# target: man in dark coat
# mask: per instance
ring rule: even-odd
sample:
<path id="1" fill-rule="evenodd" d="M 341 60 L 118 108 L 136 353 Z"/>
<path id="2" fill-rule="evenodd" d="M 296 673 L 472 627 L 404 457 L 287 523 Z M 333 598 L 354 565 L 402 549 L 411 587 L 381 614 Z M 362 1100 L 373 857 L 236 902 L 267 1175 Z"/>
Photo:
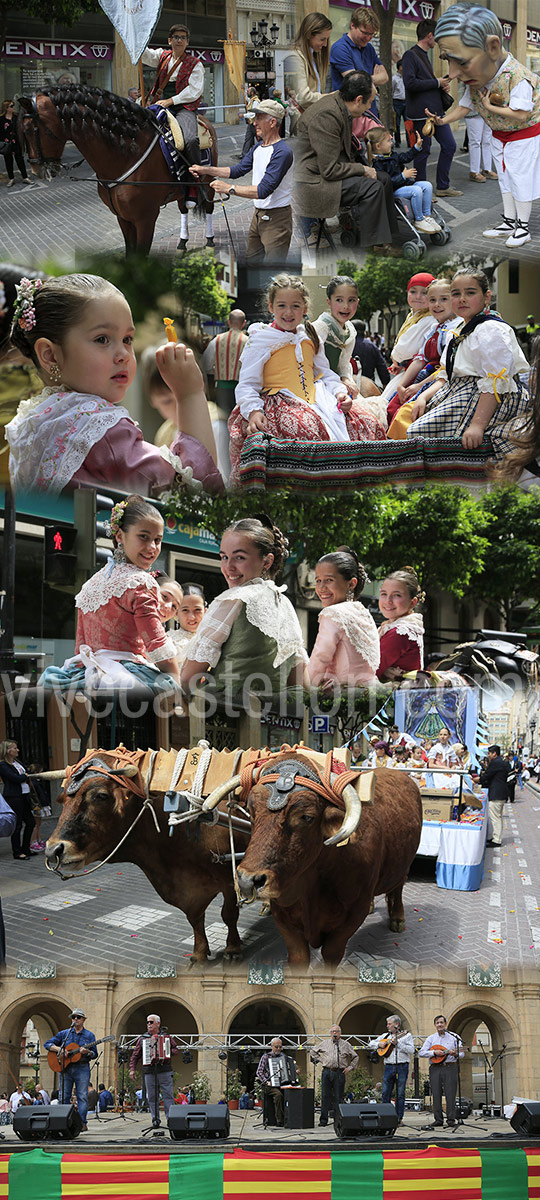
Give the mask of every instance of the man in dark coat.
<path id="1" fill-rule="evenodd" d="M 415 130 L 423 139 L 422 149 L 415 159 L 416 180 L 426 180 L 427 161 L 430 153 L 432 138 L 421 133 L 426 119 L 426 109 L 438 116 L 444 116 L 443 96 L 449 92 L 450 78 L 435 76 L 428 56 L 428 50 L 432 50 L 435 45 L 434 32 L 436 25 L 434 20 L 424 19 L 417 26 L 417 44 L 405 52 L 402 61 L 402 74 L 406 97 L 406 118 L 413 121 Z M 436 178 L 436 196 L 462 196 L 460 191 L 450 186 L 450 169 L 457 146 L 454 137 L 447 125 L 435 125 L 434 135 L 440 146 Z"/>
<path id="2" fill-rule="evenodd" d="M 380 350 L 370 339 L 365 337 L 366 329 L 364 322 L 354 320 L 353 324 L 357 333 L 353 354 L 360 362 L 363 376 L 369 378 L 375 382 L 375 371 L 383 387 L 390 381 L 390 375 L 388 367 Z"/>
<path id="3" fill-rule="evenodd" d="M 502 844 L 502 837 L 504 805 L 508 798 L 508 788 L 507 779 L 510 769 L 510 764 L 501 757 L 501 751 L 499 745 L 488 746 L 488 765 L 480 774 L 478 780 L 481 786 L 488 789 L 489 815 L 492 826 L 492 836 L 486 844 L 497 847 Z"/>
<path id="4" fill-rule="evenodd" d="M 351 207 L 357 221 L 362 246 L 389 245 L 397 235 L 398 228 L 391 181 L 386 174 L 377 172 L 354 158 L 352 146 L 352 121 L 367 111 L 375 94 L 375 89 L 369 75 L 362 71 L 348 73 L 338 92 L 326 95 L 309 107 L 298 122 L 295 158 L 295 182 L 294 197 L 296 212 L 306 218 L 335 216 L 341 207 Z"/>

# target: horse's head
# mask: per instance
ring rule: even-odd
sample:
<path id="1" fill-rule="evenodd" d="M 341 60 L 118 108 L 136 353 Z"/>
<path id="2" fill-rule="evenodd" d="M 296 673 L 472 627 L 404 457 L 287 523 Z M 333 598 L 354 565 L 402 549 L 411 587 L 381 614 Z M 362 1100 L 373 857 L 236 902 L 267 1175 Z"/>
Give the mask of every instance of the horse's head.
<path id="1" fill-rule="evenodd" d="M 17 133 L 22 146 L 26 148 L 32 172 L 37 177 L 49 181 L 61 172 L 61 158 L 66 139 L 55 105 L 47 94 L 39 94 L 33 99 L 19 97 L 20 108 L 17 123 Z"/>

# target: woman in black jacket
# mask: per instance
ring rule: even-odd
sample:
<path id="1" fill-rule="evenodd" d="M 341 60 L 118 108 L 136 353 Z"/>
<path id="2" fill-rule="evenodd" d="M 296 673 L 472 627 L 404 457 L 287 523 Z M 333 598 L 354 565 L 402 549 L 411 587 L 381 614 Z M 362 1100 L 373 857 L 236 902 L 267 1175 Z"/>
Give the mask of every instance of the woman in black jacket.
<path id="1" fill-rule="evenodd" d="M 15 742 L 7 740 L 0 744 L 0 777 L 4 786 L 4 798 L 17 816 L 17 823 L 11 841 L 13 856 L 15 860 L 26 860 L 36 855 L 30 849 L 31 836 L 34 824 L 34 817 L 31 799 L 29 779 L 23 767 L 19 764 L 15 765 L 18 754 L 18 748 Z"/>
<path id="2" fill-rule="evenodd" d="M 7 148 L 2 150 L 9 179 L 7 186 L 10 187 L 14 185 L 14 157 L 18 167 L 24 183 L 31 184 L 17 136 L 16 129 L 15 105 L 14 101 L 4 101 L 0 108 L 0 144 L 7 144 Z"/>

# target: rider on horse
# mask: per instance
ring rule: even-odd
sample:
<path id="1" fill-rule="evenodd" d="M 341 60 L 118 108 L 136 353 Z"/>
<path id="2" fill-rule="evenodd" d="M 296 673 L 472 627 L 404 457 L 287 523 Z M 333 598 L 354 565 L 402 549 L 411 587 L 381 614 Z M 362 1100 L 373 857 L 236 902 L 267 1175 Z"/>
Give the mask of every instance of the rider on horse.
<path id="1" fill-rule="evenodd" d="M 197 132 L 197 122 L 196 111 L 200 104 L 204 88 L 204 67 L 194 56 L 186 54 L 191 34 L 185 25 L 176 24 L 170 27 L 168 41 L 169 49 L 146 49 L 142 56 L 143 63 L 157 68 L 155 81 L 147 98 L 149 107 L 170 108 L 181 126 L 185 144 L 184 153 L 189 165 L 200 163 L 200 151 Z"/>

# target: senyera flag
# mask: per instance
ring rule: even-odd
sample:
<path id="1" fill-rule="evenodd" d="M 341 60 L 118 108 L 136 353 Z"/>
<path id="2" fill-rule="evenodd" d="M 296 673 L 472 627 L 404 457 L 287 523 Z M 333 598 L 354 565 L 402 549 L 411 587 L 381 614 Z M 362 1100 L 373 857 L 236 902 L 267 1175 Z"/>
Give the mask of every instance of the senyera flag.
<path id="1" fill-rule="evenodd" d="M 138 62 L 142 53 L 146 48 L 160 16 L 162 5 L 162 0 L 99 0 L 99 4 L 119 34 L 127 50 L 133 64 Z"/>

